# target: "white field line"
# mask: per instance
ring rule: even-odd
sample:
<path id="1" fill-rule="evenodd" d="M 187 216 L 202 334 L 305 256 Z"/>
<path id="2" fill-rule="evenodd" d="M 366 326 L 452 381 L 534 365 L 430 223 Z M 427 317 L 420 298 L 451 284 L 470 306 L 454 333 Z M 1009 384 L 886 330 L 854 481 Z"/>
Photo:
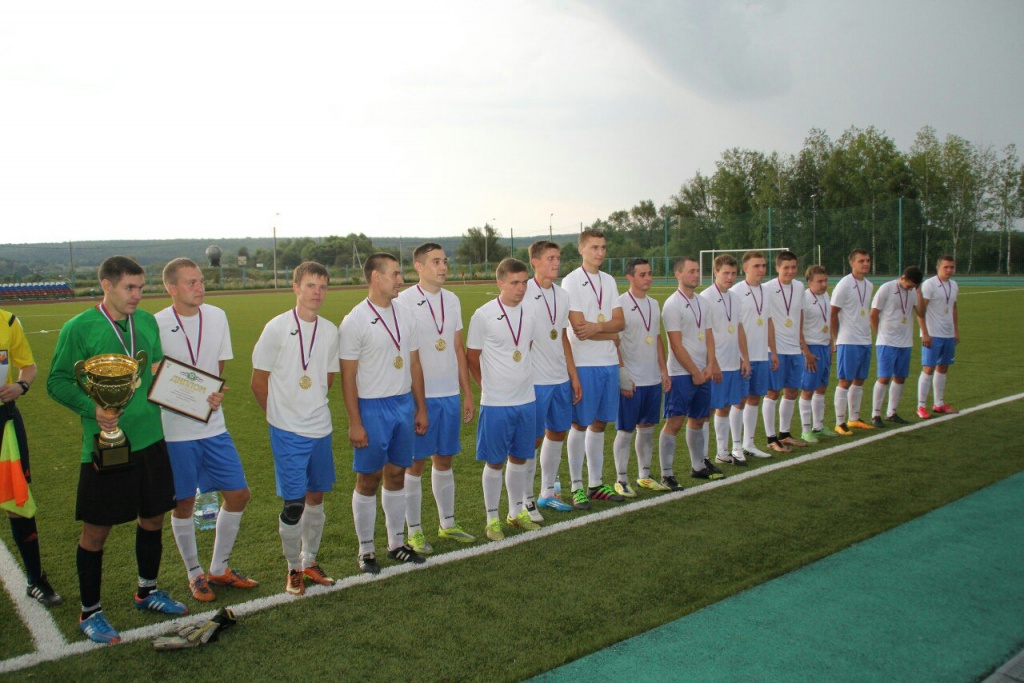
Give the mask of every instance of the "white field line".
<path id="1" fill-rule="evenodd" d="M 418 565 L 407 564 L 388 567 L 376 575 L 359 575 L 342 578 L 332 587 L 312 586 L 303 597 L 293 597 L 282 592 L 231 606 L 232 611 L 239 617 L 269 608 L 391 578 L 405 573 L 424 570 L 484 555 L 626 514 L 670 503 L 722 487 L 729 486 L 782 469 L 823 458 L 957 418 L 1023 399 L 1023 392 L 962 410 L 959 414 L 937 417 L 899 428 L 890 428 L 869 436 L 810 453 L 679 491 L 547 525 L 538 531 L 511 536 L 500 542 L 489 542 L 431 557 L 426 563 Z M 0 542 L 0 569 L 5 586 L 29 627 L 38 648 L 35 652 L 0 661 L 0 675 L 109 646 L 85 641 L 67 643 L 47 611 L 24 594 L 24 575 Z M 121 632 L 122 643 L 151 639 L 189 624 L 204 622 L 214 616 L 216 609 Z"/>

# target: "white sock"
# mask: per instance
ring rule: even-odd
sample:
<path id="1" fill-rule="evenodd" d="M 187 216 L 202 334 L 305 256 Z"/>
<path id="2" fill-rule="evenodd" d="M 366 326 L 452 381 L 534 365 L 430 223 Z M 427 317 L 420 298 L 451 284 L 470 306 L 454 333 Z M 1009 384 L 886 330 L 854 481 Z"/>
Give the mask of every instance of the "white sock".
<path id="1" fill-rule="evenodd" d="M 187 572 L 189 582 L 204 573 L 202 566 L 198 558 L 198 554 L 194 523 L 192 518 L 180 519 L 171 515 L 171 526 L 175 541 Z M 218 525 L 220 520 L 220 515 L 218 515 Z"/>
<path id="2" fill-rule="evenodd" d="M 325 524 L 326 518 L 323 504 L 315 505 L 306 504 L 300 524 L 302 528 L 302 567 L 306 568 L 315 564 Z"/>
<path id="3" fill-rule="evenodd" d="M 728 416 L 721 416 L 715 413 L 714 420 L 714 425 L 716 444 L 716 453 L 729 453 L 728 445 L 730 425 Z"/>
<path id="4" fill-rule="evenodd" d="M 813 425 L 813 429 L 816 430 L 824 429 L 825 405 L 825 398 L 824 394 L 813 393 L 811 401 Z"/>
<path id="5" fill-rule="evenodd" d="M 359 546 L 359 554 L 375 553 L 374 538 L 377 508 L 375 495 L 363 495 L 353 490 L 352 503 L 352 509 L 355 528 Z"/>
<path id="6" fill-rule="evenodd" d="M 931 391 L 933 382 L 933 376 L 922 372 L 919 378 L 918 387 L 918 404 L 919 408 L 926 408 L 927 404 L 928 396 Z"/>
<path id="7" fill-rule="evenodd" d="M 534 490 L 535 486 L 537 462 L 539 458 L 539 449 L 535 449 L 535 453 L 534 458 L 528 459 L 524 465 L 523 486 L 524 484 L 524 505 L 535 504 L 535 499 Z"/>
<path id="8" fill-rule="evenodd" d="M 406 499 L 405 522 L 408 527 L 408 532 L 410 536 L 417 531 L 422 531 L 421 523 L 422 507 L 422 476 L 412 476 L 407 470 L 404 476 L 404 488 Z"/>
<path id="9" fill-rule="evenodd" d="M 778 429 L 780 433 L 783 432 L 790 433 L 791 429 L 792 417 L 795 409 L 796 399 L 788 399 L 784 397 L 779 402 L 779 422 Z"/>
<path id="10" fill-rule="evenodd" d="M 686 440 L 690 456 L 692 469 L 696 472 L 705 469 L 703 462 L 704 458 L 704 437 L 703 428 L 692 429 L 687 424 L 686 431 Z"/>
<path id="11" fill-rule="evenodd" d="M 301 518 L 298 524 L 291 525 L 285 524 L 279 517 L 279 532 L 282 542 L 283 553 L 287 562 L 289 571 L 302 569 L 301 549 L 302 537 L 302 529 Z"/>
<path id="12" fill-rule="evenodd" d="M 812 399 L 806 399 L 801 396 L 799 400 L 799 410 L 801 418 L 802 431 L 809 432 L 813 429 L 813 418 Z"/>
<path id="13" fill-rule="evenodd" d="M 449 529 L 453 527 L 455 522 L 454 516 L 455 504 L 455 481 L 453 469 L 441 470 L 432 467 L 431 481 L 433 493 L 438 512 L 440 528 Z"/>
<path id="14" fill-rule="evenodd" d="M 560 463 L 563 442 L 551 440 L 545 437 L 542 442 L 540 454 L 542 496 L 548 498 L 554 497 L 555 493 L 554 485 L 558 478 L 558 471 Z"/>
<path id="15" fill-rule="evenodd" d="M 892 381 L 889 386 L 889 390 L 888 394 L 889 398 L 887 416 L 891 416 L 896 413 L 899 404 L 902 396 L 904 384 Z"/>
<path id="16" fill-rule="evenodd" d="M 604 448 L 605 438 L 604 432 L 597 432 L 587 429 L 585 433 L 585 450 L 588 473 L 588 485 L 591 487 L 600 486 L 603 481 Z"/>
<path id="17" fill-rule="evenodd" d="M 662 477 L 674 476 L 673 469 L 677 435 L 669 434 L 663 429 L 660 434 L 659 439 L 659 462 L 661 469 Z"/>
<path id="18" fill-rule="evenodd" d="M 834 406 L 837 426 L 846 422 L 847 418 L 848 394 L 850 390 L 837 385 L 834 396 Z"/>
<path id="19" fill-rule="evenodd" d="M 585 454 L 586 431 L 582 431 L 571 428 L 567 438 L 567 453 L 568 467 L 571 480 L 571 490 L 576 490 L 583 487 L 582 473 Z"/>
<path id="20" fill-rule="evenodd" d="M 942 407 L 941 406 L 945 405 L 944 398 L 944 394 L 946 383 L 946 373 L 935 371 L 934 376 L 933 390 L 934 396 L 934 405 Z"/>
<path id="21" fill-rule="evenodd" d="M 743 410 L 743 447 L 749 450 L 753 449 L 758 417 L 758 406 L 746 404 Z"/>
<path id="22" fill-rule="evenodd" d="M 766 397 L 762 402 L 761 411 L 765 428 L 766 436 L 770 437 L 777 436 L 775 423 L 776 415 L 776 407 L 777 401 Z"/>
<path id="23" fill-rule="evenodd" d="M 509 462 L 506 466 L 504 479 L 507 493 L 508 493 L 509 517 L 515 518 L 524 508 L 524 497 L 526 469 L 526 465 L 513 463 Z"/>
<path id="24" fill-rule="evenodd" d="M 644 479 L 650 478 L 650 474 L 653 457 L 653 440 L 654 426 L 650 427 L 638 427 L 636 431 L 635 446 L 638 462 L 638 479 Z"/>
<path id="25" fill-rule="evenodd" d="M 216 522 L 214 544 L 210 567 L 210 575 L 222 575 L 227 571 L 232 550 L 240 528 L 240 523 L 243 512 L 229 512 L 222 507 L 219 511 Z"/>
<path id="26" fill-rule="evenodd" d="M 383 489 L 381 495 L 381 506 L 384 512 L 388 541 L 388 549 L 393 550 L 405 545 L 405 532 L 406 498 L 404 489 L 394 490 Z"/>
<path id="27" fill-rule="evenodd" d="M 483 496 L 486 510 L 486 515 L 488 522 L 499 518 L 498 511 L 500 502 L 503 473 L 501 469 L 495 469 L 490 467 L 485 464 L 482 475 Z"/>
<path id="28" fill-rule="evenodd" d="M 628 465 L 631 453 L 631 447 L 634 433 L 618 430 L 613 443 L 613 455 L 616 472 L 616 480 L 622 482 L 628 482 Z"/>
<path id="29" fill-rule="evenodd" d="M 702 425 L 703 451 L 704 460 L 708 458 L 710 441 L 710 421 L 705 421 Z"/>
<path id="30" fill-rule="evenodd" d="M 737 409 L 734 405 L 730 410 L 728 418 L 730 423 L 730 431 L 732 439 L 732 450 L 742 449 L 743 437 L 743 414 L 742 409 Z"/>
<path id="31" fill-rule="evenodd" d="M 847 396 L 848 406 L 848 413 L 850 421 L 856 421 L 860 419 L 860 411 L 862 403 L 863 393 L 863 386 L 851 385 Z"/>
<path id="32" fill-rule="evenodd" d="M 885 396 L 888 386 L 876 380 L 876 382 L 873 387 L 872 406 L 872 417 L 881 416 L 881 413 Z"/>

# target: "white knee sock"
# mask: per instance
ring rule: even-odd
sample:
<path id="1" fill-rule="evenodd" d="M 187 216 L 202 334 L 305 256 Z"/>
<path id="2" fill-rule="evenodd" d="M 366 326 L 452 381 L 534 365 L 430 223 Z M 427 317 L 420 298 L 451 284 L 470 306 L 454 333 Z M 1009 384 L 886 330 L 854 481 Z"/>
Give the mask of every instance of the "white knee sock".
<path id="1" fill-rule="evenodd" d="M 243 514 L 241 511 L 231 512 L 221 508 L 217 517 L 213 552 L 210 565 L 210 575 L 222 575 L 227 571 L 232 550 L 240 528 L 240 522 Z"/>
<path id="2" fill-rule="evenodd" d="M 693 470 L 699 471 L 704 469 L 704 434 L 702 428 L 692 429 L 687 424 L 686 431 L 686 440 Z"/>
<path id="3" fill-rule="evenodd" d="M 524 494 L 526 470 L 526 465 L 513 463 L 509 462 L 505 468 L 505 484 L 508 495 L 509 517 L 515 518 L 524 508 Z"/>
<path id="4" fill-rule="evenodd" d="M 799 400 L 799 410 L 801 418 L 802 431 L 809 432 L 813 430 L 813 416 L 812 399 L 806 399 L 802 397 Z"/>
<path id="5" fill-rule="evenodd" d="M 406 497 L 406 503 L 405 522 L 408 527 L 408 532 L 410 536 L 416 532 L 422 530 L 421 526 L 422 504 L 422 477 L 412 475 L 407 471 L 404 476 L 404 489 Z"/>
<path id="6" fill-rule="evenodd" d="M 761 408 L 762 416 L 765 428 L 766 436 L 771 437 L 777 436 L 775 423 L 776 417 L 776 408 L 777 400 L 771 399 L 766 397 L 763 401 Z"/>
<path id="7" fill-rule="evenodd" d="M 301 536 L 302 542 L 302 567 L 306 568 L 316 563 L 316 558 L 322 538 L 326 517 L 323 504 L 315 505 L 306 504 L 301 521 L 302 532 Z"/>
<path id="8" fill-rule="evenodd" d="M 576 490 L 583 487 L 582 473 L 586 450 L 585 446 L 586 440 L 587 430 L 582 431 L 574 429 L 570 429 L 567 439 L 567 453 L 568 465 L 571 481 L 571 490 Z"/>
<path id="9" fill-rule="evenodd" d="M 919 378 L 918 387 L 918 408 L 926 408 L 927 404 L 928 396 L 931 391 L 933 382 L 933 376 L 922 372 Z"/>
<path id="10" fill-rule="evenodd" d="M 615 438 L 613 442 L 613 455 L 616 472 L 616 477 L 617 481 L 628 482 L 628 466 L 630 458 L 630 451 L 632 444 L 634 433 L 620 430 L 616 432 Z"/>
<path id="11" fill-rule="evenodd" d="M 495 469 L 485 465 L 483 469 L 482 478 L 483 495 L 488 522 L 499 518 L 498 511 L 500 503 L 501 491 L 503 474 L 501 469 Z"/>
<path id="12" fill-rule="evenodd" d="M 848 413 L 850 421 L 856 421 L 860 419 L 860 412 L 863 394 L 863 386 L 851 385 L 847 397 L 848 409 Z"/>
<path id="13" fill-rule="evenodd" d="M 730 432 L 732 440 L 732 450 L 736 450 L 742 448 L 743 438 L 743 414 L 742 409 L 737 409 L 734 405 L 730 410 L 728 418 L 730 423 Z"/>
<path id="14" fill-rule="evenodd" d="M 175 541 L 187 571 L 189 582 L 204 573 L 202 566 L 198 558 L 198 554 L 194 523 L 192 518 L 180 519 L 171 515 L 171 526 Z M 218 514 L 218 524 L 221 518 Z"/>
<path id="15" fill-rule="evenodd" d="M 941 406 L 945 405 L 944 398 L 944 394 L 947 378 L 946 373 L 936 371 L 934 374 L 933 390 L 934 396 L 934 405 L 942 407 Z"/>
<path id="16" fill-rule="evenodd" d="M 706 460 L 709 454 L 710 434 L 710 421 L 705 421 L 702 426 L 703 446 L 703 455 Z"/>
<path id="17" fill-rule="evenodd" d="M 302 569 L 301 549 L 302 535 L 302 529 L 301 518 L 298 524 L 290 525 L 286 524 L 279 519 L 279 532 L 282 542 L 282 550 L 287 562 L 289 571 Z"/>
<path id="18" fill-rule="evenodd" d="M 669 434 L 663 429 L 660 434 L 659 439 L 659 462 L 661 469 L 662 476 L 673 476 L 674 454 L 676 443 L 676 435 Z"/>
<path id="19" fill-rule="evenodd" d="M 795 399 L 788 399 L 783 397 L 779 402 L 779 422 L 778 429 L 780 433 L 785 432 L 790 434 L 792 419 L 796 403 Z"/>
<path id="20" fill-rule="evenodd" d="M 562 442 L 550 440 L 546 436 L 542 442 L 540 453 L 541 481 L 542 497 L 550 498 L 555 496 L 554 484 L 557 481 L 562 449 Z"/>
<path id="21" fill-rule="evenodd" d="M 848 397 L 849 389 L 837 386 L 835 391 L 834 400 L 834 406 L 837 426 L 846 422 L 847 418 Z"/>
<path id="22" fill-rule="evenodd" d="M 376 495 L 363 495 L 353 490 L 352 503 L 353 518 L 357 537 L 359 544 L 359 555 L 375 552 L 374 537 L 377 507 L 376 506 Z"/>
<path id="23" fill-rule="evenodd" d="M 894 381 L 890 383 L 888 395 L 889 396 L 887 416 L 891 416 L 896 413 L 899 404 L 902 396 L 904 384 L 897 383 Z"/>
<path id="24" fill-rule="evenodd" d="M 638 478 L 643 479 L 650 478 L 650 473 L 653 456 L 653 437 L 654 427 L 638 427 L 636 431 L 635 445 L 638 461 Z"/>
<path id="25" fill-rule="evenodd" d="M 716 453 L 724 454 L 729 452 L 728 446 L 730 425 L 728 416 L 721 416 L 716 413 L 714 417 L 714 427 L 716 443 Z"/>
<path id="26" fill-rule="evenodd" d="M 585 449 L 588 474 L 588 485 L 591 487 L 600 486 L 603 482 L 604 445 L 605 441 L 605 436 L 604 432 L 597 432 L 587 429 L 585 433 Z"/>
<path id="27" fill-rule="evenodd" d="M 453 527 L 455 522 L 454 512 L 455 508 L 455 481 L 453 469 L 439 470 L 433 467 L 431 477 L 433 494 L 438 511 L 440 528 L 449 529 Z"/>
<path id="28" fill-rule="evenodd" d="M 877 380 L 873 387 L 872 408 L 872 417 L 881 416 L 885 395 L 889 386 L 878 381 Z"/>
<path id="29" fill-rule="evenodd" d="M 383 488 L 381 496 L 381 504 L 385 517 L 385 524 L 388 536 L 388 549 L 393 550 L 405 545 L 405 530 L 406 498 L 404 489 L 394 491 Z"/>
<path id="30" fill-rule="evenodd" d="M 536 477 L 536 470 L 539 457 L 539 447 L 535 451 L 534 458 L 528 459 L 524 465 L 523 483 L 524 487 L 524 505 L 535 504 L 535 497 L 534 492 Z"/>
<path id="31" fill-rule="evenodd" d="M 743 409 L 743 447 L 749 450 L 754 447 L 754 440 L 757 426 L 758 410 L 758 406 L 747 404 Z"/>
<path id="32" fill-rule="evenodd" d="M 819 430 L 824 428 L 825 409 L 825 398 L 824 394 L 814 393 L 811 400 L 813 425 L 813 430 Z"/>

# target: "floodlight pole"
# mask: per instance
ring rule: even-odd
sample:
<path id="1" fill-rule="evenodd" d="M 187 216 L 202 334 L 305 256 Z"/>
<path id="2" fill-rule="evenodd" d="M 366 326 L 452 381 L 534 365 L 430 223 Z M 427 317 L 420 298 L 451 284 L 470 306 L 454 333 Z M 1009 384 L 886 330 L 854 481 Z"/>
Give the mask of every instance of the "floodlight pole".
<path id="1" fill-rule="evenodd" d="M 553 233 L 552 224 L 553 214 L 552 212 L 549 216 L 549 240 L 553 238 Z"/>
<path id="2" fill-rule="evenodd" d="M 274 224 L 272 228 L 273 234 L 273 258 L 274 280 L 274 290 L 278 289 L 278 277 L 277 252 L 276 223 L 279 217 L 280 213 L 275 213 L 275 217 Z"/>

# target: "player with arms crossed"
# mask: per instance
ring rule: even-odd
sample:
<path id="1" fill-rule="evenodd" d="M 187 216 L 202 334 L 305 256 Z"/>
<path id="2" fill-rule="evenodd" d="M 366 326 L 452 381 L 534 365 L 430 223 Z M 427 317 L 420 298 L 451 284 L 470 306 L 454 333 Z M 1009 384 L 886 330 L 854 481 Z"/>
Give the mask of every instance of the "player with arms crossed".
<path id="1" fill-rule="evenodd" d="M 807 443 L 819 443 L 822 438 L 836 438 L 836 434 L 824 428 L 825 397 L 832 365 L 832 355 L 835 350 L 830 333 L 830 299 L 827 291 L 828 277 L 826 269 L 820 265 L 812 265 L 807 268 L 805 276 L 807 283 L 801 304 L 801 324 L 800 347 L 804 360 L 799 407 L 802 424 L 802 440 Z"/>
<path id="2" fill-rule="evenodd" d="M 381 505 L 384 513 L 389 557 L 399 562 L 423 563 L 426 559 L 405 542 L 406 502 L 404 487 L 406 469 L 412 465 L 416 434 L 425 435 L 429 425 L 416 324 L 411 313 L 397 300 L 403 280 L 400 263 L 390 254 L 379 252 L 368 257 L 364 265 L 364 275 L 368 284 L 368 297 L 354 306 L 340 325 L 340 353 L 344 396 L 349 420 L 349 441 L 354 449 L 353 465 L 356 481 L 352 499 L 353 518 L 359 543 L 358 566 L 363 573 L 375 574 L 381 571 L 375 553 L 376 493 L 382 482 Z"/>
<path id="3" fill-rule="evenodd" d="M 852 436 L 851 428 L 870 429 L 874 428 L 860 419 L 859 415 L 863 396 L 863 385 L 870 368 L 872 336 L 868 315 L 869 305 L 872 299 L 873 284 L 865 277 L 870 272 L 871 256 L 866 250 L 858 248 L 851 251 L 848 258 L 852 271 L 841 279 L 832 292 L 830 326 L 833 342 L 837 349 L 837 367 L 838 385 L 833 399 L 836 415 L 836 433 L 845 436 Z"/>
<path id="4" fill-rule="evenodd" d="M 560 265 L 560 248 L 557 243 L 541 239 L 531 244 L 529 251 L 534 277 L 528 280 L 525 301 L 534 318 L 536 334 L 531 351 L 531 363 L 533 368 L 536 415 L 535 459 L 528 461 L 526 507 L 534 523 L 544 521 L 538 507 L 563 512 L 572 511 L 572 506 L 562 501 L 555 490 L 561 458 L 562 446 L 572 422 L 572 408 L 583 396 L 567 331 L 569 307 L 568 295 L 564 289 L 555 283 Z M 538 458 L 541 471 L 541 496 L 533 503 L 533 489 Z"/>
<path id="5" fill-rule="evenodd" d="M 506 523 L 528 531 L 540 528 L 524 507 L 527 487 L 527 461 L 534 457 L 536 408 L 531 361 L 535 321 L 523 302 L 527 289 L 528 271 L 525 263 L 508 257 L 497 265 L 496 274 L 499 296 L 480 307 L 472 317 L 467 338 L 467 357 L 470 373 L 482 390 L 477 439 L 477 460 L 483 461 L 482 486 L 487 518 L 485 533 L 490 540 L 497 541 L 504 539 L 499 513 L 503 467 L 507 461 L 504 478 L 508 496 L 509 511 Z"/>
<path id="6" fill-rule="evenodd" d="M 745 279 L 731 289 L 740 296 L 739 322 L 743 326 L 751 372 L 742 382 L 743 400 L 734 405 L 729 418 L 735 434 L 736 420 L 740 420 L 742 427 L 742 449 L 733 449 L 733 456 L 770 458 L 772 454 L 756 449 L 754 438 L 756 431 L 761 400 L 767 393 L 772 370 L 778 367 L 778 357 L 772 353 L 768 338 L 768 312 L 766 306 L 766 288 L 762 283 L 767 271 L 767 264 L 762 251 L 748 251 L 741 257 Z"/>
<path id="7" fill-rule="evenodd" d="M 773 370 L 767 394 L 762 409 L 769 449 L 781 453 L 791 452 L 791 446 L 803 447 L 808 444 L 792 437 L 789 431 L 805 365 L 800 346 L 800 313 L 803 297 L 804 284 L 796 278 L 798 258 L 793 252 L 783 251 L 776 256 L 776 270 L 779 276 L 766 286 L 768 297 L 768 331 L 769 343 L 779 362 L 777 368 Z M 778 434 L 775 427 L 775 406 L 778 401 Z M 780 391 L 782 399 L 779 403 Z"/>
<path id="8" fill-rule="evenodd" d="M 871 327 L 876 336 L 877 379 L 873 389 L 872 425 L 877 428 L 885 427 L 882 417 L 883 403 L 887 389 L 889 399 L 886 421 L 896 424 L 908 424 L 896 412 L 901 398 L 905 381 L 909 373 L 912 342 L 913 315 L 917 301 L 917 290 L 922 280 L 922 273 L 917 266 L 908 266 L 899 278 L 880 286 L 874 296 L 870 318 Z"/>
<path id="9" fill-rule="evenodd" d="M 333 324 L 318 314 L 327 294 L 329 279 L 327 268 L 317 262 L 304 262 L 293 270 L 292 284 L 297 306 L 268 322 L 257 341 L 252 356 L 251 389 L 268 422 L 274 462 L 277 495 L 284 500 L 278 528 L 288 568 L 285 591 L 293 596 L 305 594 L 305 577 L 319 585 L 333 585 L 334 581 L 316 561 L 326 519 L 323 503 L 324 493 L 331 490 L 336 479 L 332 445 L 332 421 L 327 396 L 338 370 L 338 331 Z"/>
<path id="10" fill-rule="evenodd" d="M 228 563 L 240 526 L 241 518 L 250 496 L 239 454 L 228 431 L 222 409 L 223 392 L 212 392 L 207 400 L 212 409 L 208 423 L 204 423 L 166 409 L 161 410 L 162 423 L 174 477 L 177 504 L 171 515 L 171 526 L 175 541 L 186 568 L 191 594 L 198 602 L 209 602 L 216 598 L 208 584 L 246 589 L 255 588 L 259 583 L 229 568 Z M 186 258 L 178 258 L 169 262 L 163 269 L 163 284 L 172 300 L 172 305 L 156 313 L 164 355 L 214 375 L 223 376 L 225 361 L 233 359 L 229 325 L 223 310 L 205 303 L 204 276 L 196 263 Z M 193 516 L 196 488 L 203 492 L 221 491 L 225 500 L 217 516 L 214 546 L 208 576 L 204 572 L 198 554 Z"/>
<path id="11" fill-rule="evenodd" d="M 626 264 L 626 276 L 630 286 L 626 293 L 619 297 L 619 305 L 624 313 L 625 327 L 620 334 L 619 351 L 622 366 L 626 369 L 633 385 L 632 389 L 621 389 L 620 394 L 613 452 L 617 473 L 616 492 L 627 497 L 635 497 L 636 493 L 630 488 L 627 470 L 630 454 L 630 442 L 634 437 L 638 464 L 637 486 L 655 491 L 669 491 L 668 487 L 651 477 L 651 467 L 653 456 L 653 430 L 660 420 L 662 397 L 671 387 L 661 330 L 661 315 L 659 303 L 647 294 L 653 283 L 652 270 L 648 259 L 634 258 Z"/>
<path id="12" fill-rule="evenodd" d="M 925 419 L 932 417 L 927 408 L 928 393 L 934 390 L 933 412 L 940 414 L 957 414 L 957 410 L 945 403 L 944 398 L 948 369 L 955 361 L 955 350 L 960 341 L 957 306 L 959 286 L 952 278 L 955 273 L 955 261 L 951 255 L 941 255 L 937 262 L 937 274 L 923 283 L 917 305 L 917 313 L 922 344 L 922 370 L 918 384 L 918 418 Z"/>
<path id="13" fill-rule="evenodd" d="M 443 288 L 448 272 L 448 261 L 442 246 L 429 242 L 416 248 L 412 256 L 420 281 L 399 294 L 398 300 L 411 314 L 424 353 L 421 361 L 429 427 L 425 434 L 416 436 L 413 463 L 405 472 L 406 520 L 408 528 L 408 542 L 420 555 L 433 552 L 421 528 L 422 476 L 428 456 L 431 463 L 431 484 L 439 518 L 438 538 L 467 543 L 475 541 L 475 537 L 463 530 L 455 521 L 455 480 L 452 468 L 453 457 L 461 451 L 460 433 L 461 423 L 470 423 L 475 412 L 463 342 L 461 302 L 455 294 Z"/>
<path id="14" fill-rule="evenodd" d="M 685 437 L 690 456 L 692 478 L 719 479 L 725 476 L 706 458 L 703 427 L 710 413 L 711 388 L 710 384 L 717 369 L 714 340 L 708 307 L 694 291 L 700 280 L 699 261 L 690 257 L 682 257 L 675 262 L 674 271 L 679 287 L 664 303 L 663 318 L 669 344 L 668 367 L 671 383 L 664 407 L 666 422 L 660 435 L 659 450 L 663 484 L 673 490 L 682 490 L 671 468 L 677 434 L 686 422 Z"/>
<path id="15" fill-rule="evenodd" d="M 625 498 L 603 482 L 605 430 L 608 423 L 616 421 L 619 390 L 629 386 L 630 381 L 624 370 L 620 372 L 616 343 L 617 335 L 624 327 L 624 316 L 618 300 L 618 292 L 615 280 L 610 274 L 600 271 L 607 249 L 604 233 L 590 227 L 580 233 L 578 247 L 584 264 L 563 278 L 562 285 L 569 295 L 570 344 L 582 388 L 582 399 L 573 406 L 573 422 L 567 445 L 574 508 L 589 509 L 591 499 L 622 502 Z M 582 466 L 585 457 L 588 470 L 588 488 L 583 489 Z"/>

